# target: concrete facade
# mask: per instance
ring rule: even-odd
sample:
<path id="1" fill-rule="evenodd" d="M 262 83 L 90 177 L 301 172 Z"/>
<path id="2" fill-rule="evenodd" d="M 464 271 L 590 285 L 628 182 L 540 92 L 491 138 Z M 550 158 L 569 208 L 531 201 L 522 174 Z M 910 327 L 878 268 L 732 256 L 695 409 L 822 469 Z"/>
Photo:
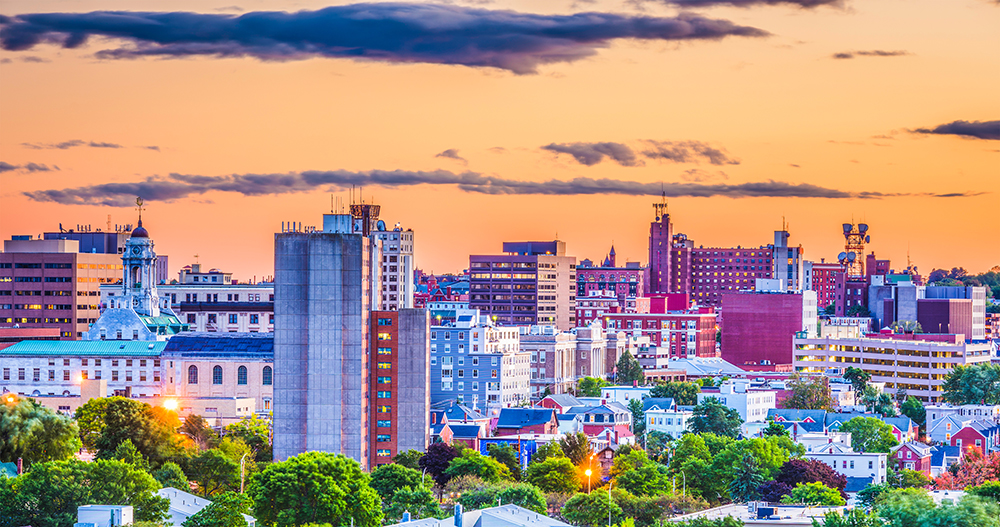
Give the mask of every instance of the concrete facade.
<path id="1" fill-rule="evenodd" d="M 373 236 L 382 241 L 382 255 L 381 259 L 382 273 L 382 291 L 381 310 L 395 310 L 414 307 L 414 295 L 415 291 L 414 274 L 414 234 L 412 229 L 403 230 L 397 225 L 394 230 L 380 230 L 373 232 Z"/>

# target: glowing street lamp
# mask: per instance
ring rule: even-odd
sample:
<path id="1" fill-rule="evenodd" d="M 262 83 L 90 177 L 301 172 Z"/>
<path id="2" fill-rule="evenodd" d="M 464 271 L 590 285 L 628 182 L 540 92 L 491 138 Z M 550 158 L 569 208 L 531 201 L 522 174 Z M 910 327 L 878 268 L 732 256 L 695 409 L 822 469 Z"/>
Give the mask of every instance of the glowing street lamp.
<path id="1" fill-rule="evenodd" d="M 588 486 L 588 495 L 591 491 L 591 480 L 592 470 L 589 468 L 585 470 L 585 475 L 587 476 Z"/>
<path id="2" fill-rule="evenodd" d="M 178 407 L 178 403 L 176 399 L 166 399 L 163 403 L 163 407 L 168 410 L 176 411 Z"/>

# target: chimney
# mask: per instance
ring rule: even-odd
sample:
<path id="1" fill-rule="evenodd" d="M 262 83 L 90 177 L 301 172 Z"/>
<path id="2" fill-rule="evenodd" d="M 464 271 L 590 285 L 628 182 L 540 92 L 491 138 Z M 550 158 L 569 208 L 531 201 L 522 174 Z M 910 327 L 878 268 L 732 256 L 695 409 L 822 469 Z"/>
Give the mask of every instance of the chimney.
<path id="1" fill-rule="evenodd" d="M 454 527 L 462 527 L 462 504 L 456 503 L 454 510 Z"/>
<path id="2" fill-rule="evenodd" d="M 633 387 L 636 388 L 638 387 L 638 380 L 633 380 Z"/>
<path id="3" fill-rule="evenodd" d="M 23 474 L 23 458 L 19 457 L 17 461 L 17 473 L 18 475 Z"/>

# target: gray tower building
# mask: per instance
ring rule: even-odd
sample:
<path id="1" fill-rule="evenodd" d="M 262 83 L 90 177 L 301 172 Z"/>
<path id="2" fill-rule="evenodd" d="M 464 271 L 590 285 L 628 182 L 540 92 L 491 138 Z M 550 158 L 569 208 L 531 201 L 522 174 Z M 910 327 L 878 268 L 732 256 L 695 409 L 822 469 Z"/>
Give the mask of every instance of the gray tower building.
<path id="1" fill-rule="evenodd" d="M 369 465 L 370 407 L 370 312 L 380 305 L 381 242 L 372 235 L 378 215 L 377 205 L 351 205 L 351 214 L 324 214 L 323 229 L 305 228 L 293 223 L 275 235 L 275 297 L 274 460 L 282 460 L 306 451 L 323 451 L 345 454 L 365 466 Z"/>
<path id="2" fill-rule="evenodd" d="M 379 221 L 373 236 L 382 241 L 382 291 L 381 310 L 395 310 L 413 307 L 414 289 L 414 232 L 410 229 L 404 231 L 397 223 L 393 230 L 385 230 L 385 222 Z"/>

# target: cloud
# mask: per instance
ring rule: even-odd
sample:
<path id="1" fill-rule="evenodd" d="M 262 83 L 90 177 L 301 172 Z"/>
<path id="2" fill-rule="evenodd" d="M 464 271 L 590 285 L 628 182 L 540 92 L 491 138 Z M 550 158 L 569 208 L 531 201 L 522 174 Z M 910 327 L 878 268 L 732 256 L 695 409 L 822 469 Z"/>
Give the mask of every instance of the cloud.
<path id="1" fill-rule="evenodd" d="M 721 165 L 726 164 L 735 165 L 740 164 L 740 160 L 729 157 L 725 150 L 713 147 L 706 143 L 698 141 L 665 141 L 647 140 L 643 142 L 649 146 L 641 154 L 653 159 L 667 160 L 679 163 L 698 162 L 699 158 L 708 160 L 712 165 Z"/>
<path id="2" fill-rule="evenodd" d="M 813 8 L 826 5 L 839 7 L 843 4 L 842 0 L 659 0 L 663 3 L 680 7 L 695 8 L 709 7 L 722 5 L 746 8 L 757 6 L 765 6 L 788 5 L 797 6 L 803 8 Z"/>
<path id="3" fill-rule="evenodd" d="M 505 154 L 509 152 L 506 148 L 497 146 L 499 147 L 492 147 L 488 149 L 490 152 L 498 154 Z"/>
<path id="4" fill-rule="evenodd" d="M 94 148 L 112 148 L 114 149 L 123 148 L 123 146 L 118 144 L 105 142 L 84 141 L 80 140 L 71 140 L 58 143 L 43 144 L 35 143 L 22 143 L 22 146 L 32 149 L 61 149 L 63 150 L 83 146 Z"/>
<path id="5" fill-rule="evenodd" d="M 932 129 L 920 128 L 912 131 L 915 133 L 926 134 L 956 135 L 987 140 L 1000 140 L 1000 120 L 988 121 L 970 121 L 958 120 L 953 122 L 940 125 Z"/>
<path id="6" fill-rule="evenodd" d="M 448 149 L 435 155 L 436 158 L 447 158 L 455 160 L 460 162 L 466 166 L 469 162 L 464 158 L 459 155 L 457 149 Z"/>
<path id="7" fill-rule="evenodd" d="M 728 180 L 729 176 L 723 171 L 710 172 L 696 168 L 694 169 L 690 169 L 682 173 L 681 178 L 682 180 L 690 182 L 703 182 L 715 180 Z"/>
<path id="8" fill-rule="evenodd" d="M 151 145 L 150 146 L 146 146 L 140 147 L 145 149 L 152 150 L 158 152 L 160 152 L 160 148 L 159 146 Z"/>
<path id="9" fill-rule="evenodd" d="M 290 13 L 257 11 L 238 15 L 183 12 L 142 12 L 102 11 L 86 13 L 39 13 L 0 17 L 0 47 L 10 51 L 24 51 L 46 42 L 78 49 L 93 36 L 126 41 L 119 48 L 97 51 L 99 59 L 126 59 L 150 56 L 177 58 L 195 56 L 230 57 L 252 57 L 264 60 L 300 60 L 315 57 L 363 59 L 396 63 L 429 63 L 501 68 L 519 74 L 536 73 L 539 65 L 575 61 L 591 56 L 615 39 L 666 41 L 717 40 L 729 36 L 762 37 L 770 34 L 763 30 L 688 13 L 670 17 L 634 16 L 611 13 L 589 12 L 566 15 L 544 15 L 439 4 L 363 3 Z"/>
<path id="10" fill-rule="evenodd" d="M 50 60 L 35 56 L 26 56 L 19 59 L 23 62 L 30 63 L 44 63 L 51 62 Z"/>
<path id="11" fill-rule="evenodd" d="M 59 167 L 55 165 L 51 166 L 30 162 L 23 165 L 15 165 L 5 162 L 0 161 L 0 173 L 11 171 L 20 171 L 30 173 L 38 172 L 59 171 Z"/>
<path id="12" fill-rule="evenodd" d="M 867 56 L 886 57 L 905 56 L 913 54 L 904 50 L 887 51 L 881 50 L 870 50 L 868 51 L 856 51 L 835 53 L 831 58 L 838 59 L 852 59 L 858 56 Z"/>
<path id="13" fill-rule="evenodd" d="M 343 170 L 294 172 L 281 174 L 237 174 L 222 176 L 171 174 L 166 177 L 151 177 L 138 182 L 106 183 L 75 188 L 32 191 L 23 194 L 34 201 L 81 205 L 132 206 L 137 195 L 148 201 L 170 201 L 199 196 L 211 192 L 230 192 L 248 196 L 264 196 L 350 188 L 354 186 L 377 186 L 387 188 L 404 188 L 420 185 L 454 186 L 465 192 L 495 195 L 554 195 L 558 196 L 595 195 L 661 196 L 661 191 L 669 197 L 712 197 L 717 196 L 734 198 L 767 197 L 827 198 L 832 199 L 873 199 L 904 196 L 935 196 L 931 194 L 887 193 L 864 191 L 845 191 L 827 188 L 807 183 L 790 183 L 771 180 L 736 184 L 673 183 L 647 182 L 580 177 L 568 180 L 528 181 L 510 179 L 468 171 L 458 173 L 442 170 L 431 171 L 377 170 L 357 172 Z"/>
<path id="14" fill-rule="evenodd" d="M 544 150 L 572 155 L 580 163 L 587 166 L 592 166 L 603 161 L 606 156 L 620 165 L 630 167 L 641 166 L 645 163 L 638 159 L 634 151 L 629 147 L 621 143 L 609 142 L 601 142 L 593 143 L 578 142 L 558 144 L 554 143 L 540 147 Z"/>

